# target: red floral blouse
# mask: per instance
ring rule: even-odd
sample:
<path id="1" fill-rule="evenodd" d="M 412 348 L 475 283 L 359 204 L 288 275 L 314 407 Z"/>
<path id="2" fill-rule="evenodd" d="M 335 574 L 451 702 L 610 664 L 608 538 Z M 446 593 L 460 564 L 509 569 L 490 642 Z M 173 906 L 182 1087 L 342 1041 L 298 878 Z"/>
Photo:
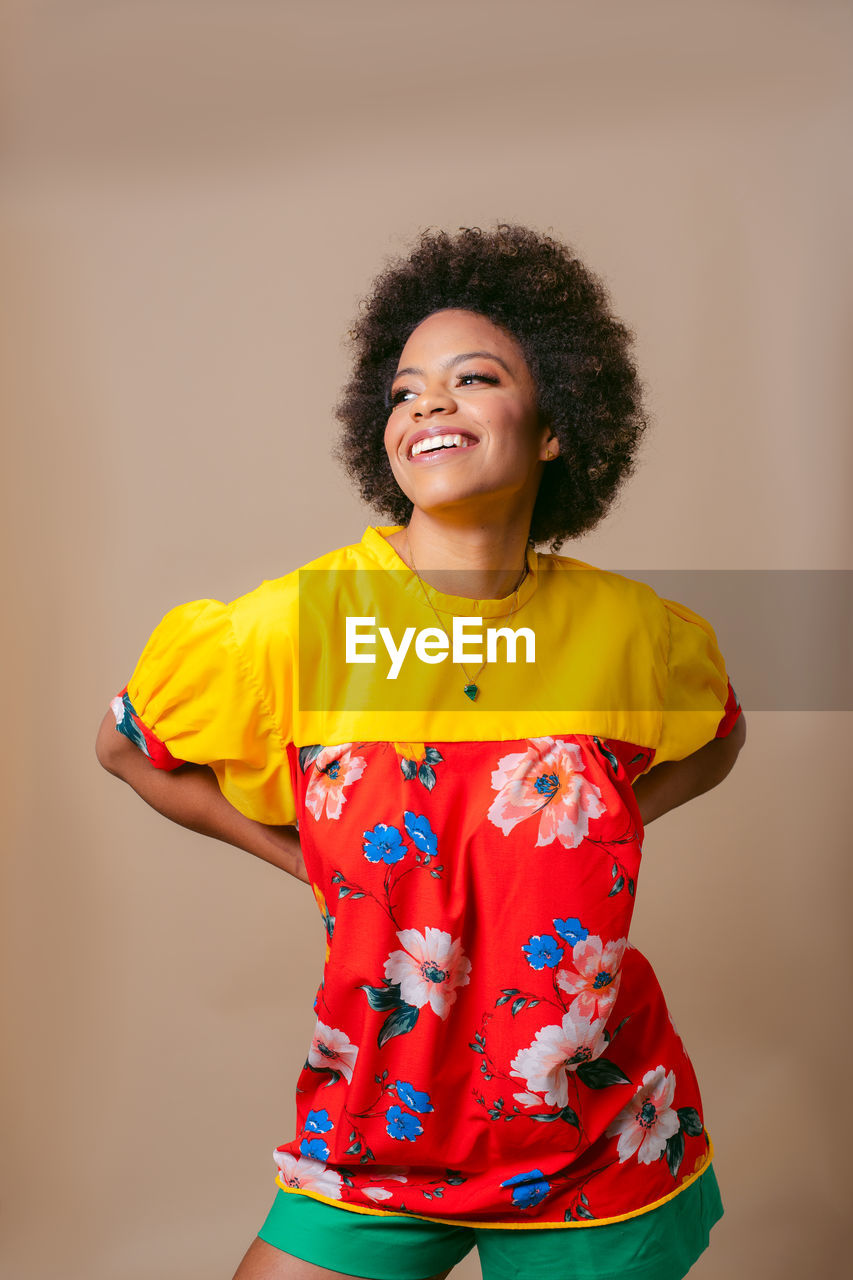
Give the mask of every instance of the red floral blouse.
<path id="1" fill-rule="evenodd" d="M 411 647 L 395 679 L 379 639 L 363 643 L 361 661 L 347 661 L 346 618 L 384 622 L 396 646 L 407 625 L 435 630 L 435 613 L 380 529 L 369 528 L 362 540 L 228 605 L 203 600 L 172 611 L 154 633 L 126 690 L 114 703 L 118 726 L 161 768 L 191 761 L 213 766 L 224 793 L 244 814 L 273 823 L 296 822 L 327 941 L 325 971 L 315 1000 L 316 1028 L 296 1087 L 296 1135 L 275 1149 L 279 1186 L 362 1213 L 405 1212 L 449 1222 L 500 1227 L 584 1226 L 636 1216 L 678 1193 L 709 1167 L 710 1151 L 695 1074 L 649 963 L 628 941 L 644 838 L 632 782 L 660 760 L 680 758 L 733 727 L 739 711 L 708 623 L 641 585 L 563 557 L 528 554 L 529 573 L 509 624 L 509 602 L 429 594 L 449 637 L 453 617 L 527 628 L 535 635 L 535 661 L 484 664 L 476 702 L 465 696 L 461 666 L 420 660 Z"/>

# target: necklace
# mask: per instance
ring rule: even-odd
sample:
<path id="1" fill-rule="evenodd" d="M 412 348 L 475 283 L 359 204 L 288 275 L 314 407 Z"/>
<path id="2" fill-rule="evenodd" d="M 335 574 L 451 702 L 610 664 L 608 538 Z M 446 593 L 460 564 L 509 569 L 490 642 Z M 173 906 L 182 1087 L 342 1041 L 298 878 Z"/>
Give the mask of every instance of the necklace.
<path id="1" fill-rule="evenodd" d="M 423 594 L 435 617 L 441 631 L 447 636 L 446 631 L 428 593 L 427 589 L 415 565 L 408 537 L 408 530 L 406 527 L 404 534 L 407 551 L 411 566 L 420 584 Z M 465 674 L 467 683 L 463 687 L 463 692 L 472 702 L 477 700 L 480 690 L 476 682 L 486 664 L 485 659 L 472 678 L 464 664 L 459 662 Z M 518 606 L 518 597 L 520 589 L 528 574 L 528 564 L 525 556 L 525 563 L 514 592 L 514 602 L 509 614 L 503 616 L 509 618 L 514 614 Z"/>

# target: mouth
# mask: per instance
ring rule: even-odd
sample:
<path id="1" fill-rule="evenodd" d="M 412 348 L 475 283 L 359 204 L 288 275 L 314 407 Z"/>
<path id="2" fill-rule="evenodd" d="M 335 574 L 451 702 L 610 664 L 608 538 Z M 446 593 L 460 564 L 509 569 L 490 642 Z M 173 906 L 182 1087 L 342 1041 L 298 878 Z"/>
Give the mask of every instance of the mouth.
<path id="1" fill-rule="evenodd" d="M 416 437 L 409 447 L 407 457 L 409 461 L 415 461 L 421 458 L 426 460 L 445 456 L 449 453 L 473 447 L 479 443 L 477 439 L 467 433 L 434 433 Z"/>

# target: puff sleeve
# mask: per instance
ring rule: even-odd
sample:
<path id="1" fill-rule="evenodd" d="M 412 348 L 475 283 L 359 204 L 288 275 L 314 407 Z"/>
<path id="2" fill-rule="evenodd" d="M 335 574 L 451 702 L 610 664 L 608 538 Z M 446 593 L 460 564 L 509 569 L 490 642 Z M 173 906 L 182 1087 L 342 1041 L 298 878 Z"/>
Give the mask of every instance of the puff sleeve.
<path id="1" fill-rule="evenodd" d="M 725 664 L 718 647 L 714 631 L 707 621 L 683 605 L 663 600 L 668 630 L 667 665 L 661 721 L 661 734 L 654 758 L 655 764 L 688 756 L 716 737 L 729 733 L 740 713 L 740 707 L 727 676 Z"/>
<path id="2" fill-rule="evenodd" d="M 152 634 L 123 693 L 112 702 L 118 729 L 144 751 L 156 768 L 171 769 L 188 762 L 212 767 L 225 798 L 244 815 L 267 824 L 292 824 L 296 818 L 287 749 L 287 727 L 275 713 L 257 672 L 259 665 L 252 650 L 238 637 L 234 619 L 241 601 L 229 606 L 210 599 L 183 604 L 167 614 Z"/>

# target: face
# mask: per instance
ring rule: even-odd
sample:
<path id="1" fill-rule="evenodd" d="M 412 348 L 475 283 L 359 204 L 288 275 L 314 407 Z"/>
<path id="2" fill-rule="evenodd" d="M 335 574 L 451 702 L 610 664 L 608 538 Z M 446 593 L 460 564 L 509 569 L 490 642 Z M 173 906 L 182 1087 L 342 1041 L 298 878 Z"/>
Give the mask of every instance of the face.
<path id="1" fill-rule="evenodd" d="M 532 511 L 548 447 L 554 453 L 559 444 L 539 419 L 535 384 L 518 342 L 508 333 L 476 313 L 450 309 L 432 314 L 412 332 L 402 352 L 391 390 L 391 411 L 385 431 L 385 446 L 396 481 L 415 506 L 426 512 L 468 505 L 474 518 L 498 511 Z"/>

